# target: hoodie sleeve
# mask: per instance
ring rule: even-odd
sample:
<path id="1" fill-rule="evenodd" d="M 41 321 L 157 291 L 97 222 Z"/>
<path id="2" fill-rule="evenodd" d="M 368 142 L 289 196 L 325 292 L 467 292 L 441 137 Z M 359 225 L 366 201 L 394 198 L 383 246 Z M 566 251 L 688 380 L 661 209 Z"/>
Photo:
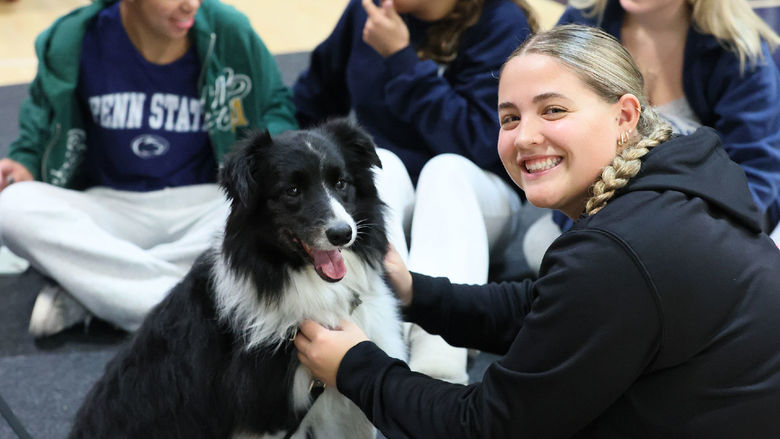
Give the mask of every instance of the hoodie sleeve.
<path id="1" fill-rule="evenodd" d="M 780 75 L 765 44 L 764 46 L 764 63 L 753 67 L 747 67 L 744 73 L 740 73 L 738 61 L 731 53 L 721 57 L 717 65 L 703 77 L 710 77 L 705 93 L 710 95 L 708 101 L 712 103 L 712 127 L 716 129 L 721 136 L 724 148 L 732 160 L 740 165 L 745 172 L 750 190 L 757 205 L 763 213 L 780 197 L 780 104 Z M 692 85 L 685 88 L 690 89 Z"/>
<path id="2" fill-rule="evenodd" d="M 41 165 L 46 139 L 51 137 L 50 125 L 51 113 L 49 104 L 37 81 L 33 81 L 30 86 L 28 95 L 23 101 L 19 110 L 19 137 L 10 144 L 8 157 L 24 166 L 33 176 L 37 180 L 41 180 Z"/>
<path id="3" fill-rule="evenodd" d="M 57 22 L 39 35 L 35 41 L 35 50 L 39 63 L 37 72 L 19 109 L 19 137 L 13 141 L 9 147 L 8 157 L 22 164 L 33 176 L 37 180 L 41 179 L 41 165 L 45 148 L 47 144 L 54 141 L 58 133 L 58 127 L 52 125 L 53 110 L 47 93 L 43 86 L 43 77 L 51 74 L 47 67 L 46 52 L 55 29 Z"/>
<path id="4" fill-rule="evenodd" d="M 284 85 L 276 60 L 262 40 L 253 29 L 248 19 L 242 13 L 236 24 L 247 31 L 240 33 L 248 38 L 246 44 L 246 54 L 242 55 L 247 57 L 253 76 L 253 92 L 256 96 L 255 101 L 259 107 L 258 115 L 262 120 L 262 124 L 252 121 L 253 127 L 264 126 L 272 134 L 298 128 L 297 122 L 294 116 L 294 106 L 290 89 Z"/>
<path id="5" fill-rule="evenodd" d="M 498 73 L 505 60 L 530 32 L 526 19 L 521 9 L 511 2 L 487 2 L 479 22 L 463 34 L 456 58 L 445 68 L 430 60 L 420 60 L 412 47 L 408 47 L 384 59 L 387 76 L 384 89 L 387 104 L 393 115 L 415 129 L 426 140 L 419 148 L 427 148 L 429 154 L 454 153 L 467 157 L 480 167 L 487 168 L 498 165 L 498 157 L 495 151 L 498 131 L 497 108 Z"/>
<path id="6" fill-rule="evenodd" d="M 571 231 L 558 239 L 549 252 L 550 269 L 533 284 L 533 303 L 523 304 L 525 284 L 516 289 L 494 286 L 474 287 L 471 292 L 498 296 L 521 295 L 519 299 L 487 299 L 494 306 L 513 304 L 531 308 L 510 311 L 486 306 L 469 314 L 466 305 L 480 303 L 481 297 L 466 299 L 452 287 L 438 281 L 427 285 L 425 310 L 431 313 L 424 319 L 415 314 L 427 326 L 446 330 L 445 336 L 459 338 L 469 331 L 476 330 L 478 337 L 504 339 L 508 331 L 516 332 L 503 358 L 489 367 L 481 383 L 464 386 L 439 381 L 411 371 L 403 362 L 389 357 L 371 342 L 364 342 L 353 347 L 342 360 L 337 377 L 337 388 L 358 405 L 387 438 L 486 438 L 569 437 L 581 430 L 619 398 L 651 363 L 660 346 L 661 318 L 652 284 L 634 253 L 611 235 L 591 230 Z M 436 307 L 432 298 L 463 303 Z M 523 316 L 521 323 L 508 321 L 514 316 Z M 479 328 L 483 321 L 489 321 L 487 328 Z M 452 297 L 441 297 L 450 292 L 457 293 Z M 415 297 L 414 308 L 421 303 Z"/>
<path id="7" fill-rule="evenodd" d="M 293 98 L 296 108 L 296 117 L 301 125 L 305 127 L 318 123 L 331 116 L 337 115 L 344 116 L 349 113 L 351 106 L 346 79 L 346 70 L 351 50 L 353 37 L 352 30 L 356 28 L 354 8 L 361 8 L 360 3 L 353 0 L 346 8 L 331 34 L 311 52 L 309 67 L 299 77 L 293 87 Z"/>
<path id="8" fill-rule="evenodd" d="M 446 278 L 435 278 L 413 273 L 413 303 L 403 311 L 405 319 L 420 325 L 429 333 L 441 335 L 453 346 L 467 347 L 497 354 L 505 354 L 521 328 L 526 314 L 530 311 L 533 301 L 534 285 L 531 280 L 484 285 L 463 285 L 453 284 Z"/>
<path id="9" fill-rule="evenodd" d="M 298 128 L 297 122 L 294 116 L 294 109 L 289 88 L 284 85 L 275 59 L 259 37 L 253 34 L 248 55 L 256 65 L 261 66 L 257 73 L 258 77 L 254 82 L 255 92 L 257 96 L 256 102 L 260 105 L 259 115 L 262 119 L 262 124 L 252 124 L 266 127 L 271 134 L 276 134 L 284 131 Z"/>

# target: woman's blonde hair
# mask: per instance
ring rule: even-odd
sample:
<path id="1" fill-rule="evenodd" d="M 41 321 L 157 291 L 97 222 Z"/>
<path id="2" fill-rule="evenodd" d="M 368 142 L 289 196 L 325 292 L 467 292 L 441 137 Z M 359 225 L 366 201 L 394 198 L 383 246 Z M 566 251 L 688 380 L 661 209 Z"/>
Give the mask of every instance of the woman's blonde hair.
<path id="1" fill-rule="evenodd" d="M 457 0 L 453 9 L 450 13 L 430 26 L 427 33 L 426 39 L 421 46 L 417 48 L 418 57 L 422 59 L 430 59 L 442 64 L 449 63 L 457 57 L 457 52 L 461 37 L 464 31 L 476 24 L 480 18 L 485 0 Z M 539 25 L 535 13 L 526 0 L 512 0 L 515 4 L 523 10 L 532 33 L 539 30 Z"/>
<path id="2" fill-rule="evenodd" d="M 563 25 L 531 36 L 511 54 L 507 61 L 515 57 L 531 53 L 549 56 L 559 61 L 576 75 L 594 92 L 608 103 L 616 103 L 623 95 L 632 94 L 638 98 L 641 107 L 635 135 L 631 135 L 611 164 L 604 169 L 600 177 L 591 187 L 591 194 L 586 203 L 585 213 L 591 216 L 603 208 L 616 191 L 626 185 L 629 179 L 637 174 L 641 166 L 641 158 L 648 153 L 649 149 L 669 139 L 672 132 L 671 127 L 659 117 L 648 103 L 643 91 L 644 83 L 641 73 L 630 55 L 617 40 L 607 33 L 597 28 L 579 25 Z"/>
<path id="3" fill-rule="evenodd" d="M 746 0 L 685 0 L 691 8 L 692 24 L 699 32 L 712 35 L 725 47 L 738 55 L 740 62 L 740 69 L 744 72 L 746 65 L 755 65 L 765 61 L 762 46 L 762 41 L 767 43 L 771 52 L 780 45 L 780 36 L 756 14 Z M 585 10 L 587 16 L 598 16 L 598 25 L 600 26 L 608 0 L 569 0 L 570 5 L 579 9 Z"/>

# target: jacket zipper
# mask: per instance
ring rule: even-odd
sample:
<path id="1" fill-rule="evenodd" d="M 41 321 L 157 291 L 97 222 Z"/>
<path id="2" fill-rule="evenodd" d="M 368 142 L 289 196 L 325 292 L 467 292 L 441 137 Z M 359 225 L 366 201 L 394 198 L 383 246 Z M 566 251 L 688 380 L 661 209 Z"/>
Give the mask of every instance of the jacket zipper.
<path id="1" fill-rule="evenodd" d="M 203 58 L 200 76 L 198 80 L 198 84 L 199 90 L 202 96 L 204 86 L 205 76 L 207 69 L 208 65 L 208 61 L 212 55 L 214 48 L 216 40 L 216 33 L 212 32 L 210 35 L 209 47 L 208 48 L 205 57 Z M 217 158 L 218 156 L 217 148 L 213 141 L 210 142 L 212 149 L 212 153 L 215 159 L 218 163 L 218 168 L 221 168 L 221 164 Z M 208 107 L 208 103 L 204 99 L 202 113 Z M 211 136 L 209 132 L 209 138 L 211 141 Z"/>
<path id="2" fill-rule="evenodd" d="M 216 34 L 212 32 L 210 35 L 210 40 L 208 49 L 204 58 L 202 62 L 203 63 L 198 81 L 198 85 L 200 89 L 202 89 L 206 71 L 208 64 L 208 60 L 211 56 L 215 45 L 216 38 Z"/>
<path id="3" fill-rule="evenodd" d="M 57 123 L 55 128 L 55 132 L 52 139 L 46 147 L 43 156 L 41 164 L 41 181 L 48 183 L 48 179 L 46 171 L 46 167 L 50 153 L 53 147 L 57 141 L 59 137 L 61 128 L 61 124 Z"/>

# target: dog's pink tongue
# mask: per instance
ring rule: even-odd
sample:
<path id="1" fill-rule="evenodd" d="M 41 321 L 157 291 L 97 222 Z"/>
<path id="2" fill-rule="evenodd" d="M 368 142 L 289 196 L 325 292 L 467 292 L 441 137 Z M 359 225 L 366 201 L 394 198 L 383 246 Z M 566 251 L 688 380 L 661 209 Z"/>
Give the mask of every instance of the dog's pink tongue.
<path id="1" fill-rule="evenodd" d="M 341 280 L 346 275 L 346 266 L 339 250 L 322 251 L 316 250 L 311 253 L 316 271 L 326 280 L 335 281 Z"/>

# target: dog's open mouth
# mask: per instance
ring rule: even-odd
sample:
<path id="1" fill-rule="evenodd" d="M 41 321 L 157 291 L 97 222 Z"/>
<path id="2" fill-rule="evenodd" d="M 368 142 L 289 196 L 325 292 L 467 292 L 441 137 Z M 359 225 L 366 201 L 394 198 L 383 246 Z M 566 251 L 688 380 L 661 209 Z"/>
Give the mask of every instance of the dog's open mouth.
<path id="1" fill-rule="evenodd" d="M 346 267 L 343 258 L 339 249 L 329 250 L 320 250 L 314 249 L 306 243 L 293 236 L 293 241 L 299 245 L 302 250 L 308 257 L 318 275 L 324 280 L 330 282 L 339 282 L 346 274 Z"/>

